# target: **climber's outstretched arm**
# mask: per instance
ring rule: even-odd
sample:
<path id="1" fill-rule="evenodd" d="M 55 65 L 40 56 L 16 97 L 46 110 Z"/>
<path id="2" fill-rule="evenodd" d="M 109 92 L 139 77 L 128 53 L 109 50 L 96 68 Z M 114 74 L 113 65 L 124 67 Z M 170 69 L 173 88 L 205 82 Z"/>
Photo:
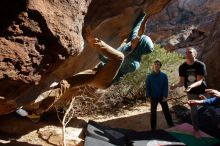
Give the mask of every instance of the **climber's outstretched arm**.
<path id="1" fill-rule="evenodd" d="M 162 11 L 171 0 L 154 0 L 154 2 L 145 9 L 141 10 L 145 13 L 145 16 L 141 24 L 138 34 L 140 37 L 145 31 L 145 26 L 146 22 L 150 16 L 151 17 L 153 15 L 157 14 Z"/>

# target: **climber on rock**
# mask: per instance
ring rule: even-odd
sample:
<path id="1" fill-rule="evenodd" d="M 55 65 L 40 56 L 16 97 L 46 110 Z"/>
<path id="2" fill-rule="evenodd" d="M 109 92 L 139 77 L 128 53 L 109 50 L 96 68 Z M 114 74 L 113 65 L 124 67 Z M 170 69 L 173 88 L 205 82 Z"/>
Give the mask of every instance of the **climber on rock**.
<path id="1" fill-rule="evenodd" d="M 91 27 L 86 27 L 85 31 L 88 44 L 90 49 L 94 49 L 100 54 L 100 58 L 101 62 L 93 69 L 86 70 L 65 79 L 59 83 L 43 89 L 37 87 L 34 87 L 26 93 L 22 94 L 14 101 L 10 101 L 9 103 L 14 105 L 9 108 L 0 107 L 0 114 L 5 114 L 16 110 L 14 107 L 18 108 L 25 105 L 29 104 L 34 101 L 39 97 L 43 95 L 49 96 L 42 98 L 41 102 L 48 105 L 40 104 L 39 109 L 40 112 L 35 111 L 40 114 L 46 111 L 59 99 L 66 98 L 71 99 L 72 96 L 68 96 L 68 91 L 75 87 L 83 85 L 87 85 L 95 87 L 104 89 L 115 83 L 119 81 L 121 77 L 138 69 L 140 65 L 142 55 L 151 53 L 153 50 L 153 43 L 151 39 L 146 35 L 144 35 L 145 24 L 147 20 L 150 16 L 154 15 L 160 12 L 171 0 L 155 0 L 145 11 L 141 11 L 135 22 L 133 27 L 131 33 L 125 43 L 119 46 L 119 48 L 115 49 L 99 39 L 94 37 L 91 31 Z M 65 89 L 61 83 L 65 83 Z M 54 97 L 50 97 L 51 94 Z M 43 107 L 43 110 L 40 108 Z M 44 91 L 46 91 L 47 95 Z M 7 101 L 6 104 L 7 107 Z"/>

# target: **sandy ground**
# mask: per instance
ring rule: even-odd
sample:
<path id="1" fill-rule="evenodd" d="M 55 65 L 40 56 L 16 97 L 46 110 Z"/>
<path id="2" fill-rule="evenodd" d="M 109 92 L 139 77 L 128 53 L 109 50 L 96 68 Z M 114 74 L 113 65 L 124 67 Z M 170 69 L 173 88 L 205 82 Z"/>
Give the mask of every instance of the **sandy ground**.
<path id="1" fill-rule="evenodd" d="M 21 146 L 41 146 L 39 145 L 48 146 L 58 146 L 62 145 L 62 130 L 61 126 L 55 116 L 56 115 L 50 116 L 48 115 L 37 123 L 33 123 L 27 118 L 15 116 L 9 120 L 15 122 L 8 123 L 5 129 L 16 127 L 17 124 L 17 129 L 11 129 L 17 135 L 10 135 L 0 134 L 0 145 Z M 81 146 L 83 145 L 84 133 L 88 120 L 93 120 L 102 124 L 108 126 L 116 128 L 123 128 L 130 129 L 138 131 L 150 130 L 150 107 L 149 103 L 145 103 L 138 106 L 130 108 L 121 112 L 117 113 L 117 115 L 100 115 L 96 116 L 84 117 L 73 118 L 66 127 L 66 138 L 68 146 L 75 146 L 73 145 Z M 159 104 L 157 115 L 157 129 L 164 129 L 168 128 L 163 113 Z M 172 114 L 174 122 L 176 121 L 174 114 Z M 0 124 L 4 123 L 4 119 L 2 119 Z M 1 131 L 5 130 L 1 127 Z M 25 129 L 23 124 L 26 124 Z"/>

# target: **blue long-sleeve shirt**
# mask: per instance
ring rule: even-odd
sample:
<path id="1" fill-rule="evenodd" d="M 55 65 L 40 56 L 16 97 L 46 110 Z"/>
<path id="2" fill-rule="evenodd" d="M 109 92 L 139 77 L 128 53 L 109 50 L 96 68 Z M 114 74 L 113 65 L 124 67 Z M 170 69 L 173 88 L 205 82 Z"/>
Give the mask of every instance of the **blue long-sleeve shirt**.
<path id="1" fill-rule="evenodd" d="M 216 105 L 220 104 L 220 98 L 216 97 L 210 97 L 212 98 L 205 99 L 203 102 L 203 104 L 208 106 L 211 105 Z"/>
<path id="2" fill-rule="evenodd" d="M 158 72 L 160 73 L 155 74 L 157 73 L 152 73 L 147 76 L 146 83 L 146 97 L 151 97 L 153 99 L 161 99 L 163 97 L 167 97 L 168 95 L 168 79 L 166 74 L 162 72 Z"/>

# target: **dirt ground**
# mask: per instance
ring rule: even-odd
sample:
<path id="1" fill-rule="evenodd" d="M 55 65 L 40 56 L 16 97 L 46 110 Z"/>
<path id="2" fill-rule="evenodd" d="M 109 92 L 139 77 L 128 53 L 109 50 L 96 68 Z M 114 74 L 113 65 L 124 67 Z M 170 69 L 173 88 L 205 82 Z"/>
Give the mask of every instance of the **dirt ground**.
<path id="1" fill-rule="evenodd" d="M 48 146 L 58 146 L 62 145 L 62 129 L 58 119 L 57 119 L 56 115 L 47 115 L 43 116 L 39 122 L 35 123 L 31 121 L 25 117 L 18 117 L 18 115 L 11 114 L 10 116 L 4 117 L 0 119 L 0 124 L 1 126 L 0 131 L 2 131 L 0 134 L 0 145 L 15 146 L 41 146 L 39 145 Z M 83 144 L 84 134 L 87 123 L 89 120 L 93 120 L 102 124 L 108 126 L 116 128 L 123 128 L 135 130 L 140 131 L 150 130 L 150 106 L 149 102 L 146 102 L 127 109 L 120 112 L 116 114 L 105 115 L 101 115 L 73 118 L 66 127 L 66 138 L 68 146 L 82 146 Z M 168 128 L 163 113 L 159 104 L 157 115 L 157 129 L 164 129 Z M 173 117 L 174 123 L 178 123 L 178 118 L 177 120 L 171 107 L 171 111 Z M 6 131 L 9 130 L 14 134 L 5 134 L 4 131 Z M 172 107 L 175 101 L 169 102 L 169 106 Z"/>

